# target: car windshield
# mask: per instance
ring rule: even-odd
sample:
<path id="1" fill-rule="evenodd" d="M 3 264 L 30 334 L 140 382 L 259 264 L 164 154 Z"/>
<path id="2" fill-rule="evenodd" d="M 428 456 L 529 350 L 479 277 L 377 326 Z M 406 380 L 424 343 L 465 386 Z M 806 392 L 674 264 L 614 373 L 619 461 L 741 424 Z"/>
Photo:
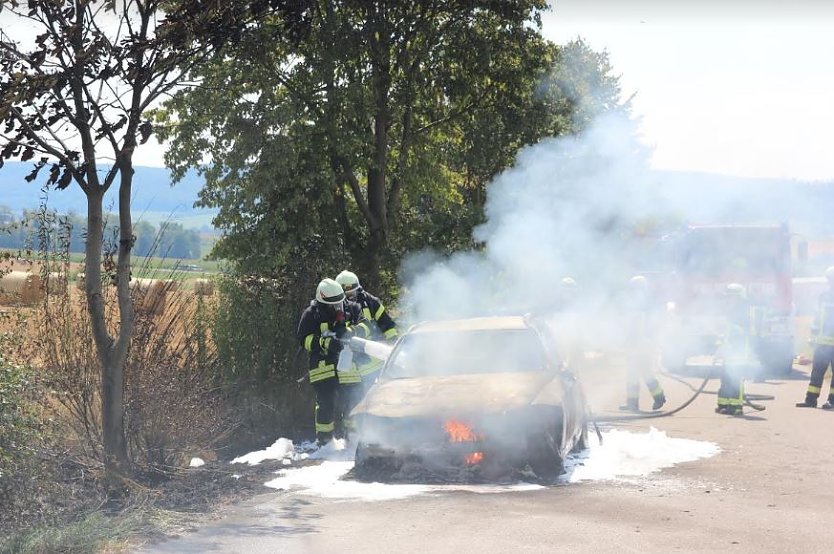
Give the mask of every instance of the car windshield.
<path id="1" fill-rule="evenodd" d="M 503 329 L 449 332 L 423 332 L 406 335 L 390 360 L 384 375 L 391 379 L 411 377 L 533 371 L 541 370 L 546 367 L 546 354 L 538 336 L 532 329 Z"/>

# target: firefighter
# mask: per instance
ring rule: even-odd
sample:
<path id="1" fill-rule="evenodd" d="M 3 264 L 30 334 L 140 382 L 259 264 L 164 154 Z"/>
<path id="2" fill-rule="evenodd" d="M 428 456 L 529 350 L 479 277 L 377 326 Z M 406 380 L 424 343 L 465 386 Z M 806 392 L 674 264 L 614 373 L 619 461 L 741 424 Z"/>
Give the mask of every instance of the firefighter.
<path id="1" fill-rule="evenodd" d="M 820 395 L 825 374 L 830 364 L 834 369 L 834 266 L 830 266 L 825 272 L 829 289 L 821 295 L 818 301 L 817 311 L 811 329 L 811 341 L 814 345 L 812 369 L 809 383 L 804 401 L 796 404 L 797 407 L 817 407 L 817 402 Z M 827 402 L 821 407 L 826 410 L 834 410 L 834 376 L 832 376 Z"/>
<path id="2" fill-rule="evenodd" d="M 577 282 L 572 277 L 566 276 L 561 279 L 559 287 L 555 294 L 554 319 L 554 333 L 557 338 L 558 348 L 565 366 L 572 369 L 580 369 L 584 358 L 584 341 L 580 331 L 578 308 L 579 304 L 578 296 L 579 292 Z"/>
<path id="3" fill-rule="evenodd" d="M 398 333 L 395 321 L 391 317 L 379 299 L 363 289 L 356 274 L 345 269 L 336 277 L 336 281 L 340 286 L 349 300 L 358 304 L 361 310 L 361 323 L 368 326 L 368 339 L 392 341 L 397 339 Z M 359 374 L 365 391 L 373 384 L 384 362 L 364 354 L 356 355 Z"/>
<path id="4" fill-rule="evenodd" d="M 645 383 L 653 399 L 652 410 L 659 410 L 666 402 L 665 394 L 655 374 L 654 367 L 658 355 L 655 343 L 655 323 L 647 279 L 640 274 L 631 278 L 626 299 L 626 320 L 625 324 L 627 359 L 626 403 L 620 409 L 634 412 L 639 410 L 639 396 L 641 380 Z"/>
<path id="5" fill-rule="evenodd" d="M 756 319 L 747 298 L 744 286 L 737 283 L 731 283 L 725 288 L 724 326 L 718 350 L 723 360 L 717 402 L 716 413 L 731 415 L 742 415 L 745 400 L 744 391 L 744 375 L 754 361 L 755 342 L 758 334 L 756 328 Z"/>
<path id="6" fill-rule="evenodd" d="M 301 315 L 297 331 L 297 338 L 309 355 L 309 381 L 314 388 L 316 396 L 315 423 L 317 443 L 321 446 L 330 441 L 334 435 L 344 435 L 346 422 L 344 416 L 349 410 L 350 387 L 360 385 L 361 379 L 355 366 L 337 373 L 337 364 L 344 341 L 355 335 L 362 336 L 366 329 L 350 324 L 358 321 L 361 310 L 357 304 L 347 300 L 341 286 L 333 279 L 324 279 L 318 284 L 315 298 Z"/>

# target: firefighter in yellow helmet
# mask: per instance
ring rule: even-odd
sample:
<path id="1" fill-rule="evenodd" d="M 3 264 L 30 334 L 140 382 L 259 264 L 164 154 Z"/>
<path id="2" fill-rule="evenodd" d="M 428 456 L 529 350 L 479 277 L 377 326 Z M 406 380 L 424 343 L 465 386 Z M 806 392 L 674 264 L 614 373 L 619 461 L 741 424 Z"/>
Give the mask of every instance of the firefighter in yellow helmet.
<path id="1" fill-rule="evenodd" d="M 834 265 L 826 269 L 826 276 L 828 283 L 828 290 L 822 293 L 818 301 L 817 309 L 811 330 L 812 334 L 811 339 L 814 346 L 812 369 L 809 383 L 804 401 L 796 404 L 797 407 L 816 407 L 821 391 L 825 374 L 830 365 L 834 371 Z M 822 409 L 829 410 L 834 410 L 834 376 L 832 376 L 827 402 L 823 404 Z"/>
<path id="2" fill-rule="evenodd" d="M 726 286 L 724 297 L 724 328 L 720 341 L 718 352 L 723 361 L 720 384 L 715 412 L 728 415 L 742 415 L 745 401 L 744 390 L 744 375 L 756 361 L 755 347 L 757 336 L 755 316 L 747 299 L 745 286 L 737 283 L 732 283 Z"/>
<path id="3" fill-rule="evenodd" d="M 358 304 L 361 311 L 361 322 L 369 327 L 369 340 L 395 340 L 398 335 L 396 324 L 380 300 L 363 289 L 356 274 L 345 269 L 336 277 L 336 281 L 340 286 L 349 300 Z M 365 391 L 374 382 L 382 365 L 382 361 L 362 354 L 355 358 Z"/>
<path id="4" fill-rule="evenodd" d="M 634 412 L 639 410 L 639 396 L 641 381 L 645 383 L 653 399 L 652 410 L 659 410 L 666 402 L 665 394 L 655 374 L 655 365 L 659 356 L 655 338 L 656 315 L 652 309 L 652 301 L 647 280 L 642 274 L 630 278 L 625 305 L 625 333 L 627 357 L 626 402 L 620 409 Z"/>
<path id="5" fill-rule="evenodd" d="M 315 427 L 318 445 L 323 445 L 330 441 L 334 435 L 343 435 L 346 431 L 345 413 L 349 410 L 348 399 L 351 385 L 358 386 L 361 380 L 356 369 L 337 373 L 337 363 L 345 341 L 354 336 L 367 336 L 368 327 L 350 324 L 359 320 L 360 309 L 357 304 L 348 300 L 340 285 L 332 279 L 323 279 L 317 286 L 315 298 L 301 315 L 297 331 L 297 338 L 309 356 L 309 381 L 314 388 L 316 396 Z"/>

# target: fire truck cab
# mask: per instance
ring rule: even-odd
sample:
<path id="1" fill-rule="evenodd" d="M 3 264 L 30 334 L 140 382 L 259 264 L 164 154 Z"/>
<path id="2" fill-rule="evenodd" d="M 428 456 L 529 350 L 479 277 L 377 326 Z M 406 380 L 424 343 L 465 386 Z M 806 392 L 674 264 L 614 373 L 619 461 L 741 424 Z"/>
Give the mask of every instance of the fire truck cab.
<path id="1" fill-rule="evenodd" d="M 715 351 L 722 327 L 721 308 L 726 287 L 732 282 L 744 285 L 752 312 L 755 332 L 754 347 L 760 366 L 756 372 L 762 376 L 786 375 L 791 371 L 793 358 L 791 242 L 787 225 L 723 225 L 688 225 L 680 231 L 662 239 L 668 265 L 665 289 L 669 320 L 663 343 L 663 364 L 670 370 L 683 369 L 693 357 L 711 356 Z"/>

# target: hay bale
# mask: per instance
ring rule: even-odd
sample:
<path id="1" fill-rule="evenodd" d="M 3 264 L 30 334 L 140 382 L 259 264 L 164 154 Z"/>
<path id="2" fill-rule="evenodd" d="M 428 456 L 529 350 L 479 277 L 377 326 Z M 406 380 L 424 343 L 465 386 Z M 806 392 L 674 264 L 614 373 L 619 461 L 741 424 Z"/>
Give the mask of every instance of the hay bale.
<path id="1" fill-rule="evenodd" d="M 21 271 L 12 271 L 0 277 L 0 291 L 7 300 L 13 303 L 19 303 L 25 305 L 32 305 L 43 299 L 43 293 L 41 279 L 37 274 Z"/>
<path id="2" fill-rule="evenodd" d="M 202 278 L 194 280 L 193 285 L 193 291 L 195 295 L 200 296 L 210 296 L 214 294 L 214 282 L 211 280 Z"/>
<path id="3" fill-rule="evenodd" d="M 131 279 L 130 287 L 134 302 L 136 312 L 151 315 L 161 315 L 165 310 L 168 294 L 177 289 L 177 283 L 173 280 L 150 279 L 144 278 Z"/>

